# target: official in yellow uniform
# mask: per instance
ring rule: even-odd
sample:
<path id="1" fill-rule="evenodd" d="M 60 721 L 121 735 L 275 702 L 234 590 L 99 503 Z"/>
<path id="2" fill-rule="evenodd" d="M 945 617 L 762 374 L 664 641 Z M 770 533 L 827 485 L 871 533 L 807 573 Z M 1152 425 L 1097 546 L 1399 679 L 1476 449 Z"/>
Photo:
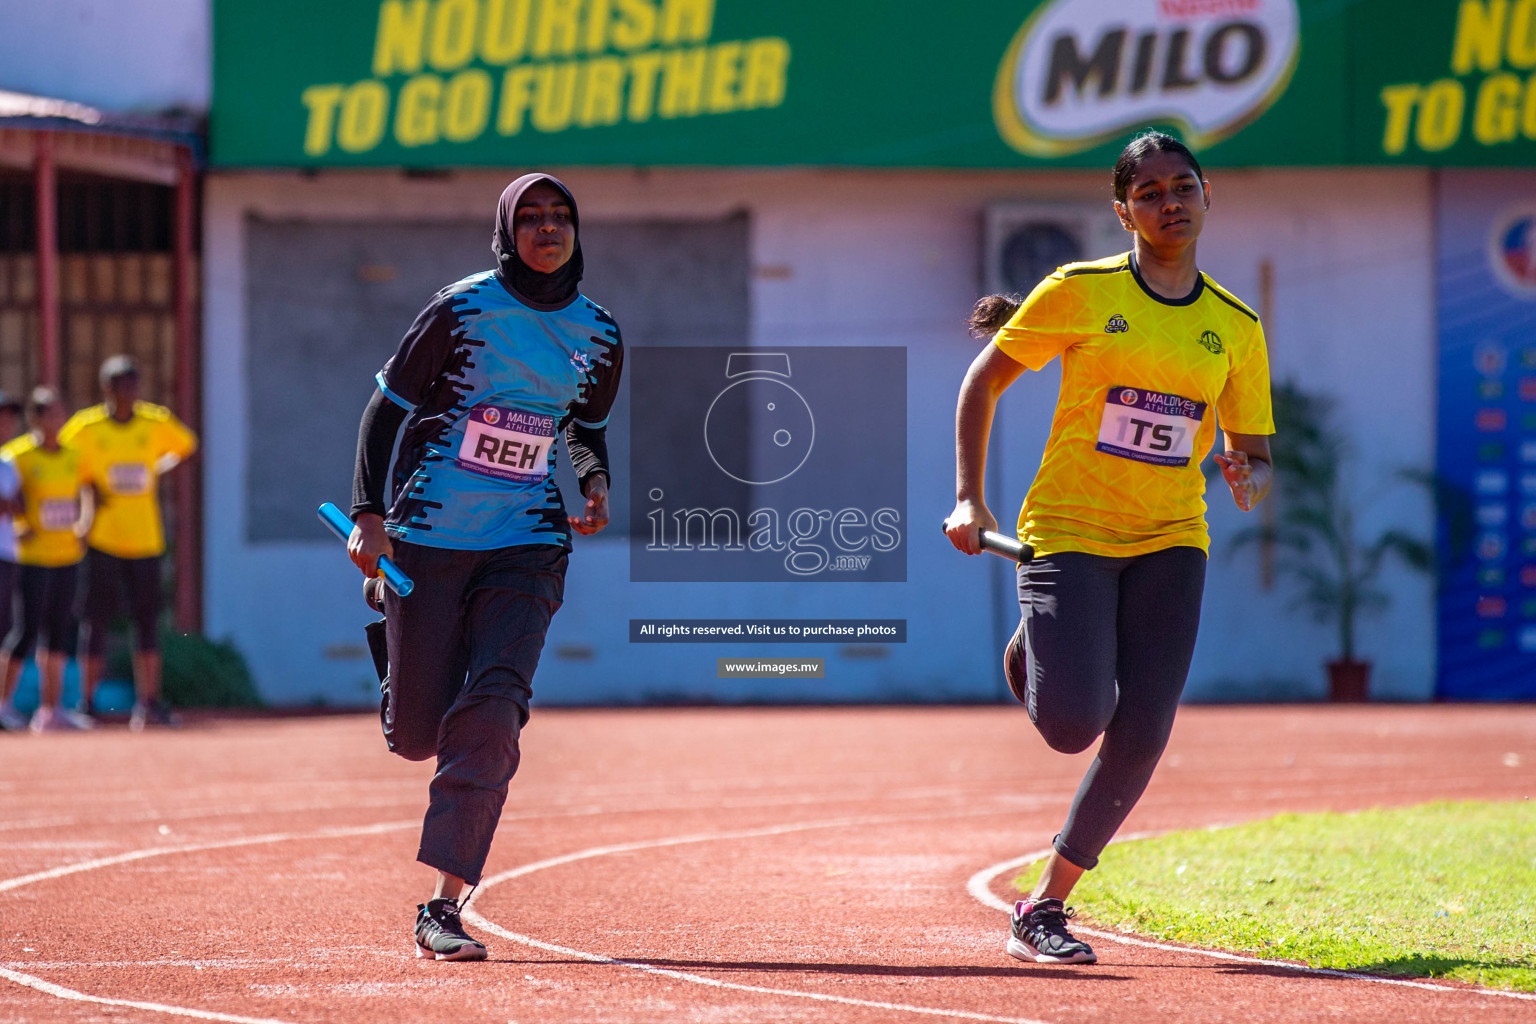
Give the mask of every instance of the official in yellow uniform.
<path id="1" fill-rule="evenodd" d="M 173 716 L 160 700 L 161 664 L 158 643 L 158 620 L 161 604 L 161 563 L 165 542 L 158 496 L 158 478 L 196 450 L 196 436 L 166 408 L 138 400 L 139 374 L 127 356 L 114 356 L 103 363 L 100 376 L 105 403 L 78 412 L 64 428 L 61 439 L 79 449 L 91 482 L 96 511 L 89 531 L 80 609 L 84 626 L 85 654 L 82 676 L 82 711 L 88 711 L 102 673 L 107 633 L 112 619 L 125 608 L 134 625 L 135 645 L 133 661 L 136 699 L 129 726 L 137 730 L 148 724 L 170 724 Z"/>
<path id="2" fill-rule="evenodd" d="M 40 704 L 30 723 L 34 731 L 89 727 L 89 719 L 60 708 L 65 664 L 75 653 L 77 622 L 74 609 L 78 569 L 84 549 L 81 539 L 82 495 L 88 479 L 78 451 L 61 442 L 60 433 L 68 414 L 60 396 L 52 389 L 41 387 L 31 393 L 28 409 L 29 433 L 5 445 L 2 453 L 14 464 L 21 481 L 22 514 L 17 519 L 21 624 L 6 641 L 4 649 L 4 703 L 9 706 L 24 661 L 37 649 L 40 674 Z"/>
<path id="3" fill-rule="evenodd" d="M 978 554 L 980 530 L 996 529 L 983 495 L 985 453 L 997 397 L 1024 372 L 1061 358 L 1062 381 L 1047 449 L 1019 516 L 1018 533 L 1034 554 L 1019 570 L 1020 625 L 1004 656 L 1007 679 L 1048 744 L 1074 754 L 1103 736 L 1035 892 L 1015 905 L 1007 951 L 1018 959 L 1054 963 L 1093 963 L 1092 949 L 1068 931 L 1065 900 L 1084 871 L 1090 869 L 1143 792 L 1167 742 L 1195 647 L 1208 547 L 1201 462 L 1221 429 L 1227 450 L 1216 458 L 1238 506 L 1247 512 L 1267 493 L 1272 477 L 1268 437 L 1273 431 L 1265 341 L 1257 315 L 1196 267 L 1196 245 L 1210 201 L 1210 189 L 1193 154 L 1170 135 L 1146 132 L 1127 145 L 1114 170 L 1115 211 L 1134 240 L 1131 251 L 1108 259 L 1064 266 L 1038 285 L 1026 300 L 994 295 L 982 300 L 971 318 L 974 332 L 992 339 L 968 371 L 957 410 L 957 504 L 945 527 L 956 548 Z"/>

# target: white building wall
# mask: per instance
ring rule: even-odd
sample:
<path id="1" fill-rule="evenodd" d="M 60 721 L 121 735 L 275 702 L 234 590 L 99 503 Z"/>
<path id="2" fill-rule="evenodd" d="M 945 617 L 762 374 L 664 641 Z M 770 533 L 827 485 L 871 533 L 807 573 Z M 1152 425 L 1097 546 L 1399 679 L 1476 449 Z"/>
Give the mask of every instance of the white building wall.
<path id="1" fill-rule="evenodd" d="M 162 111 L 173 107 L 201 113 L 209 108 L 211 86 L 210 39 L 211 3 L 207 0 L 0 0 L 0 89 L 73 100 L 110 111 Z"/>
<path id="2" fill-rule="evenodd" d="M 908 580 L 907 584 L 630 584 L 623 540 L 577 540 L 565 607 L 555 621 L 536 690 L 545 702 L 632 700 L 659 694 L 741 699 L 980 699 L 1003 693 L 999 650 L 1016 617 L 1007 566 L 997 559 L 966 559 L 951 550 L 936 528 L 953 503 L 952 415 L 957 386 L 977 348 L 959 325 L 979 291 L 982 212 L 991 201 L 1107 199 L 1107 173 L 952 173 L 821 171 L 560 171 L 580 199 L 584 220 L 717 217 L 746 208 L 752 217 L 754 344 L 897 344 L 909 347 Z M 1338 397 L 1342 423 L 1362 456 L 1352 477 L 1368 530 L 1390 523 L 1429 537 L 1433 515 L 1427 499 L 1389 484 L 1399 467 L 1433 467 L 1434 327 L 1430 190 L 1423 171 L 1214 171 L 1215 202 L 1201 250 L 1201 267 L 1256 307 L 1259 261 L 1275 265 L 1275 314 L 1270 329 L 1274 375 Z M 490 218 L 506 174 L 459 173 L 438 179 L 342 172 L 317 175 L 217 174 L 209 177 L 205 218 L 207 617 L 210 634 L 234 636 L 273 702 L 359 702 L 375 689 L 370 667 L 357 653 L 364 621 L 355 572 L 318 527 L 315 543 L 248 545 L 244 540 L 245 360 L 261 357 L 245 350 L 243 226 L 247 213 L 286 218 Z M 1200 643 L 1187 695 L 1201 700 L 1320 697 L 1333 634 L 1288 610 L 1289 594 L 1258 590 L 1255 553 L 1228 558 L 1222 542 L 1243 519 L 1222 490 L 1212 501 L 1213 550 Z M 837 647 L 628 646 L 627 618 L 769 616 L 908 618 L 910 641 L 885 660 L 840 660 Z M 1392 570 L 1393 606 L 1362 631 L 1362 653 L 1377 661 L 1377 695 L 1425 700 L 1434 689 L 1432 587 L 1427 580 Z M 1002 523 L 1012 523 L 1048 429 L 1055 376 L 1029 375 L 1006 397 L 993 450 L 1001 478 L 991 505 Z M 799 684 L 713 681 L 716 654 L 825 655 L 828 678 Z M 564 661 L 553 651 L 575 643 L 595 649 L 594 660 Z"/>

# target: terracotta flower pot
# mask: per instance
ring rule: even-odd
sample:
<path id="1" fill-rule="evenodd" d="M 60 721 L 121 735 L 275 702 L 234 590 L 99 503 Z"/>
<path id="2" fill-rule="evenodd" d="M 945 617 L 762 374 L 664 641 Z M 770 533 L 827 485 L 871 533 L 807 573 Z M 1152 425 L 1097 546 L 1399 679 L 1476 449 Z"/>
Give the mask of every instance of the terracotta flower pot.
<path id="1" fill-rule="evenodd" d="M 1366 661 L 1346 660 L 1336 660 L 1327 663 L 1329 679 L 1329 700 L 1333 702 L 1365 702 L 1368 698 L 1369 682 L 1371 663 Z"/>

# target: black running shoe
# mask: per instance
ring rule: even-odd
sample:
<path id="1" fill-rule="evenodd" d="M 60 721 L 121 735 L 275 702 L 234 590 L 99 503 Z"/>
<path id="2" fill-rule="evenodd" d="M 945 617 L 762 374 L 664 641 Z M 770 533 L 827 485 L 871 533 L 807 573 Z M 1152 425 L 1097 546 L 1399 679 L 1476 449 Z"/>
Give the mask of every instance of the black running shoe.
<path id="1" fill-rule="evenodd" d="M 1019 960 L 1061 964 L 1094 963 L 1097 959 L 1090 946 L 1070 934 L 1066 923 L 1075 915 L 1075 911 L 1065 908 L 1061 900 L 1053 898 L 1018 900 L 1012 914 L 1011 933 L 1006 949 L 1008 953 Z"/>
<path id="2" fill-rule="evenodd" d="M 456 961 L 483 960 L 487 957 L 486 946 L 466 934 L 461 924 L 459 908 L 455 899 L 437 898 L 419 906 L 415 927 L 416 954 L 419 958 Z"/>

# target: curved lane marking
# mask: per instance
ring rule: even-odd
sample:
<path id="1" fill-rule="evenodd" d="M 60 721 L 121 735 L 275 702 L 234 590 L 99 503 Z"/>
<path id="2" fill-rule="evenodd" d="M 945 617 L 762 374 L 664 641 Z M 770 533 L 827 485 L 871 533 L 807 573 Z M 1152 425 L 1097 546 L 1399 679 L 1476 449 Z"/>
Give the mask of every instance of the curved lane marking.
<path id="1" fill-rule="evenodd" d="M 1226 961 L 1275 967 L 1296 972 L 1446 993 L 1536 1001 L 1536 995 L 1489 988 L 1452 986 L 1384 977 L 1345 970 L 1321 968 L 1285 961 L 1261 958 L 1190 946 L 1173 945 L 1080 926 L 1074 930 L 1080 933 L 1124 945 L 1199 956 Z M 984 868 L 969 879 L 966 887 L 971 896 L 986 906 L 1011 914 L 1014 905 L 991 892 L 991 884 L 998 875 L 1027 866 L 1049 856 L 1053 849 L 1039 850 Z M 1130 833 L 1114 841 L 1121 842 L 1154 837 L 1164 832 Z"/>
<path id="2" fill-rule="evenodd" d="M 65 865 L 52 869 L 0 881 L 0 893 L 39 882 L 116 865 L 170 855 L 266 844 L 299 839 L 320 839 L 370 835 L 419 827 L 415 819 L 404 822 L 390 822 L 364 826 L 325 829 L 309 833 L 276 833 L 203 843 L 141 849 L 123 854 Z M 271 1018 L 255 1018 L 156 1003 L 97 996 L 64 987 L 37 977 L 0 966 L 0 978 L 30 989 L 65 1000 L 135 1009 L 233 1024 L 294 1024 Z"/>
<path id="3" fill-rule="evenodd" d="M 293 840 L 339 838 L 379 834 L 419 827 L 418 819 L 362 826 L 330 828 L 309 832 L 272 833 L 202 843 L 146 848 L 113 856 L 78 862 L 0 881 L 0 892 L 88 871 L 170 855 L 269 844 Z M 474 892 L 464 911 L 491 931 L 535 947 L 597 962 L 618 964 L 649 973 L 665 974 L 704 985 L 847 1004 L 1009 1024 L 1050 1024 L 1043 1021 L 881 1003 L 820 994 L 746 986 L 639 964 L 632 964 L 549 944 L 509 932 L 480 917 L 468 906 L 480 890 Z M 705 834 L 602 847 L 537 862 L 493 877 L 479 888 L 575 860 L 630 850 L 724 838 L 779 834 L 810 829 L 910 821 L 912 816 L 879 816 L 782 826 L 728 833 Z M 155 1003 L 117 999 L 84 993 L 5 967 L 0 967 L 0 978 L 61 999 L 239 1024 L 293 1024 L 289 1021 L 247 1017 Z M 519 818 L 559 817 L 603 813 L 600 807 L 553 815 L 534 813 Z M 994 813 L 987 810 L 945 816 L 969 816 Z"/>
<path id="4" fill-rule="evenodd" d="M 877 1001 L 798 990 L 749 985 L 656 966 L 642 962 L 619 959 L 546 942 L 505 929 L 481 915 L 472 905 L 483 892 L 501 883 L 558 866 L 612 854 L 715 841 L 766 837 L 815 830 L 913 821 L 912 816 L 870 816 L 687 835 L 596 847 L 528 864 L 485 879 L 462 907 L 463 916 L 480 928 L 508 940 L 556 954 L 721 989 L 908 1013 L 919 1015 L 1010 1024 L 1049 1024 L 1038 1019 L 997 1016 L 980 1012 Z M 939 817 L 961 817 L 996 813 L 991 810 L 927 816 L 922 821 Z"/>
<path id="5" fill-rule="evenodd" d="M 238 1024 L 293 1024 L 292 1020 L 286 1021 L 271 1018 L 255 1018 L 148 1002 L 110 998 L 91 995 L 5 968 L 0 967 L 0 978 L 60 999 L 109 1006 L 137 1009 L 179 1016 Z"/>
<path id="6" fill-rule="evenodd" d="M 325 839 L 369 835 L 418 827 L 420 822 L 414 819 L 406 822 L 391 822 L 365 826 L 332 828 L 305 833 L 286 832 L 244 837 L 203 843 L 145 848 L 117 855 L 63 865 L 50 869 L 0 881 L 0 892 L 8 891 L 38 882 L 117 865 L 169 855 L 265 844 L 301 839 Z"/>

